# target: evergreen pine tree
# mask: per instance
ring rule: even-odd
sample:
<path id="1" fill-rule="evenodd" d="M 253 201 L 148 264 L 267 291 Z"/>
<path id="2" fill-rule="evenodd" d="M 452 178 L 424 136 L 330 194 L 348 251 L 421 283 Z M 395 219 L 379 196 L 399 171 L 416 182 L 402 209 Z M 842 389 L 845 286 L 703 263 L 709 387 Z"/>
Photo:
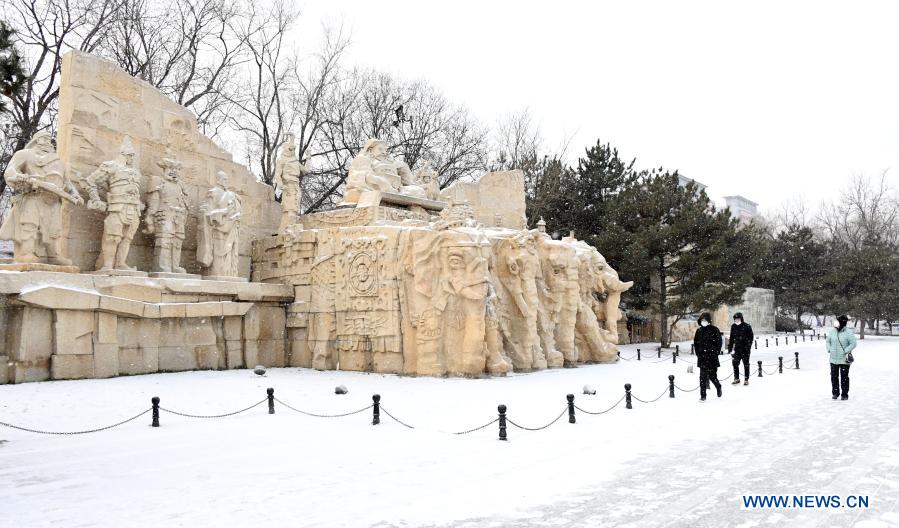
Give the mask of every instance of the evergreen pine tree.
<path id="1" fill-rule="evenodd" d="M 26 76 L 21 58 L 16 50 L 13 39 L 14 35 L 14 31 L 7 25 L 5 21 L 0 21 L 0 94 L 10 99 L 21 92 L 24 87 Z M 5 112 L 7 109 L 6 101 L 0 97 L 0 112 Z"/>

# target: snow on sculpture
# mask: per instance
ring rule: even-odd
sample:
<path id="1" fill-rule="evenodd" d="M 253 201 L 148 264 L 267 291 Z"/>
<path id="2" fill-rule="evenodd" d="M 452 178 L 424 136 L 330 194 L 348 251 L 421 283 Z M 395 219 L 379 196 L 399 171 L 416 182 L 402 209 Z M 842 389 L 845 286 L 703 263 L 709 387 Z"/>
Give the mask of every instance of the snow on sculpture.
<path id="1" fill-rule="evenodd" d="M 42 131 L 35 134 L 24 149 L 14 153 L 3 175 L 14 193 L 10 215 L 0 228 L 0 239 L 12 239 L 14 243 L 13 264 L 37 264 L 44 260 L 37 255 L 39 248 L 46 253 L 46 263 L 52 266 L 63 266 L 68 268 L 54 270 L 77 272 L 77 268 L 71 267 L 72 261 L 64 256 L 60 246 L 67 233 L 63 220 L 64 202 L 80 205 L 83 200 L 67 175 L 67 171 L 54 149 L 50 133 Z"/>
<path id="2" fill-rule="evenodd" d="M 208 270 L 207 280 L 232 280 L 238 278 L 238 257 L 239 225 L 241 214 L 241 204 L 239 196 L 228 188 L 228 175 L 223 171 L 218 171 L 216 177 L 216 186 L 209 190 L 199 209 L 202 216 L 198 232 L 197 259 L 199 264 Z"/>
<path id="3" fill-rule="evenodd" d="M 121 146 L 119 155 L 116 159 L 105 162 L 85 179 L 82 185 L 89 193 L 88 209 L 106 212 L 100 253 L 97 259 L 96 270 L 105 272 L 114 270 L 133 272 L 137 269 L 127 265 L 127 259 L 131 244 L 139 225 L 141 212 L 144 208 L 140 195 L 141 175 L 134 165 L 135 152 L 131 140 L 127 136 Z M 106 192 L 106 201 L 101 200 L 99 191 L 102 187 Z"/>

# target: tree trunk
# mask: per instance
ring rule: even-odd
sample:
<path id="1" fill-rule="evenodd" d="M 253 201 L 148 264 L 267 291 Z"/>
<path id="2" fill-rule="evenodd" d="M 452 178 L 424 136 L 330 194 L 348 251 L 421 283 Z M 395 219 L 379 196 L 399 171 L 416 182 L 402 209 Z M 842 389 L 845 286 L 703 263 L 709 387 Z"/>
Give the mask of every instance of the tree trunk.
<path id="1" fill-rule="evenodd" d="M 798 307 L 797 308 L 796 313 L 797 331 L 800 333 L 804 333 L 803 330 L 802 320 L 801 317 L 802 313 L 802 309 Z"/>
<path id="2" fill-rule="evenodd" d="M 859 338 L 860 340 L 864 340 L 865 339 L 865 335 L 866 323 L 864 319 L 861 319 L 860 330 Z"/>
<path id="3" fill-rule="evenodd" d="M 879 319 L 875 319 L 875 325 L 874 327 L 876 337 L 881 335 L 880 328 L 881 326 L 880 321 Z"/>
<path id="4" fill-rule="evenodd" d="M 666 280 L 666 275 L 663 267 L 660 267 L 659 272 L 660 285 L 659 292 L 659 323 L 661 335 L 660 338 L 660 343 L 662 347 L 666 348 L 670 346 L 671 340 L 671 335 L 668 323 Z"/>

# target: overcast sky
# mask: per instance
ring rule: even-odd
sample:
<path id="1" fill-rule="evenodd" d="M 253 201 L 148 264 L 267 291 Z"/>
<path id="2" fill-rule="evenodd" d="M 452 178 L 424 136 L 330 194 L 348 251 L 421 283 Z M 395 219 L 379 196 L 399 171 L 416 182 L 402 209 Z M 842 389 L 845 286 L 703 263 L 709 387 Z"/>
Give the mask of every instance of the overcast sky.
<path id="1" fill-rule="evenodd" d="M 834 189 L 856 172 L 876 174 L 887 168 L 894 184 L 899 177 L 899 2 L 727 2 L 642 1 L 608 2 L 393 1 L 326 0 L 306 2 L 299 30 L 313 35 L 321 23 L 343 23 L 353 34 L 347 63 L 373 67 L 413 79 L 425 78 L 490 125 L 501 115 L 528 108 L 539 121 L 548 144 L 557 145 L 570 137 L 572 158 L 599 138 L 616 146 L 625 157 L 636 157 L 639 167 L 665 166 L 706 184 L 714 198 L 737 193 L 772 208 L 791 195 L 804 194 L 813 205 L 834 195 Z"/>

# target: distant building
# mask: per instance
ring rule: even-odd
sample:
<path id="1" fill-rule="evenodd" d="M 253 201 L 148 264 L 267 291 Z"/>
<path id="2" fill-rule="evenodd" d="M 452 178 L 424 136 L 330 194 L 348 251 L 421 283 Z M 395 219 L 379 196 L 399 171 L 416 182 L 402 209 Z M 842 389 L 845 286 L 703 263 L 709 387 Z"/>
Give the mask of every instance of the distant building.
<path id="1" fill-rule="evenodd" d="M 695 184 L 697 188 L 697 191 L 701 191 L 706 189 L 707 187 L 706 185 L 701 183 L 697 181 L 679 174 L 678 176 L 679 180 L 679 186 L 685 187 L 691 182 Z"/>
<path id="2" fill-rule="evenodd" d="M 725 197 L 725 202 L 732 216 L 738 220 L 740 224 L 745 225 L 751 222 L 758 214 L 758 204 L 742 196 L 737 195 Z"/>

